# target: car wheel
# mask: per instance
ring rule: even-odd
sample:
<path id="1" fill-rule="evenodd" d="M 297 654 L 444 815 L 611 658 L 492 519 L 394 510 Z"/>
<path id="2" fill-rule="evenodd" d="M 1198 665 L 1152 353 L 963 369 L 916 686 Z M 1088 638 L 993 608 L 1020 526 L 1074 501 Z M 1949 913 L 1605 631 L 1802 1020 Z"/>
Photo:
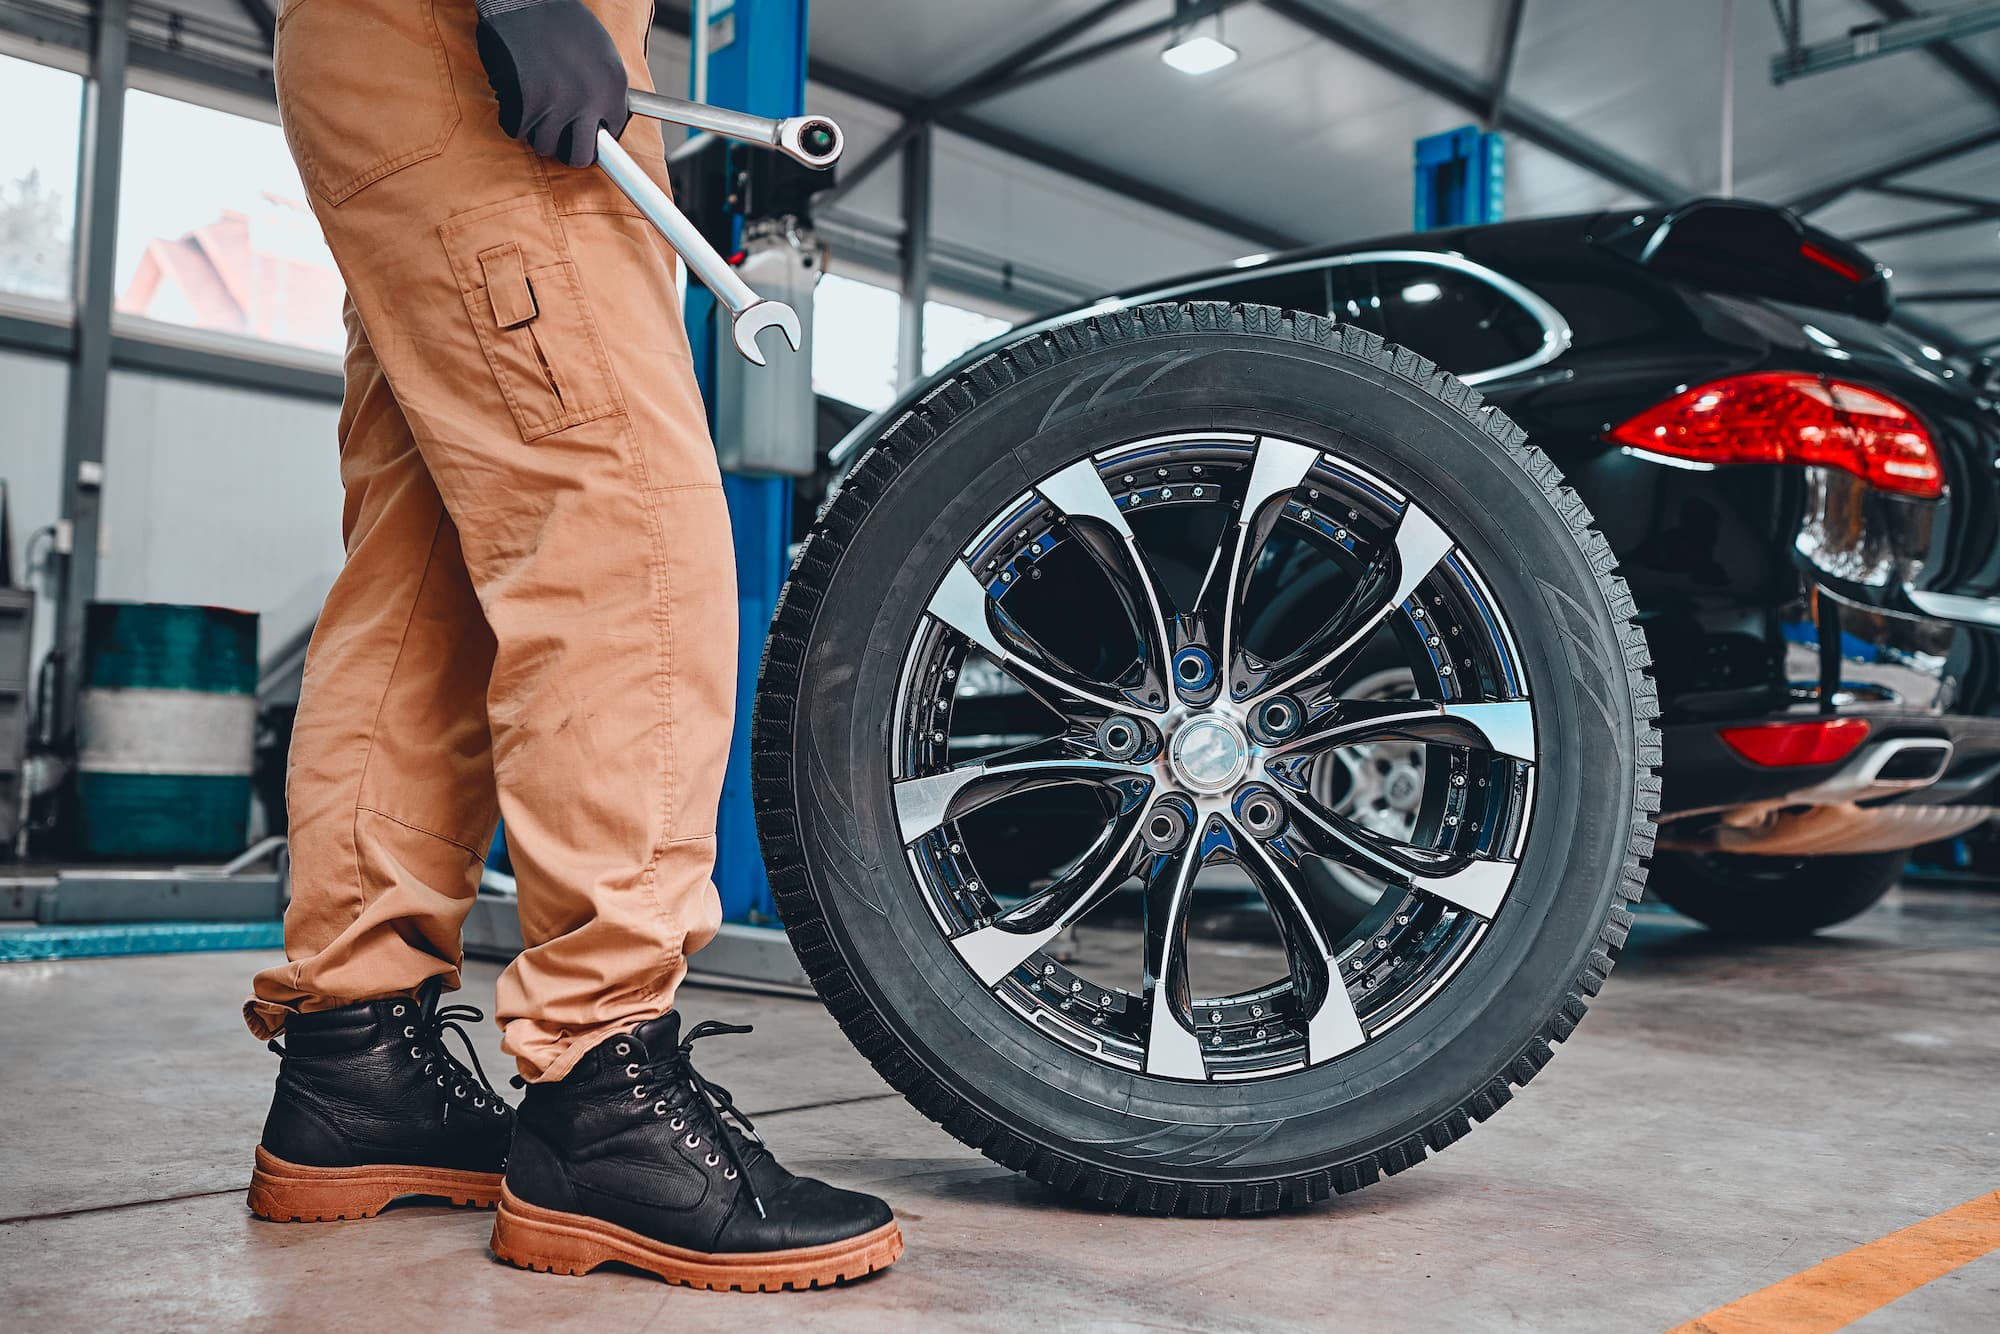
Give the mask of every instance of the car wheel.
<path id="1" fill-rule="evenodd" d="M 1659 752 L 1645 646 L 1607 546 L 1550 461 L 1472 389 L 1363 331 L 1264 307 L 1199 304 L 1117 311 L 1026 338 L 939 385 L 856 463 L 798 554 L 766 648 L 754 734 L 760 825 L 773 887 L 800 960 L 851 1040 L 916 1107 L 998 1162 L 1106 1205 L 1152 1213 L 1256 1212 L 1323 1198 L 1406 1168 L 1495 1112 L 1572 1031 L 1624 943 L 1652 839 Z M 1044 887 L 995 887 L 982 871 L 979 817 L 1021 796 L 1061 787 L 1094 804 L 1096 833 Z M 1256 984 L 1206 988 L 1189 963 L 1194 881 L 1216 868 L 1250 878 L 1266 907 L 1282 959 Z M 1424 744 L 1424 801 L 1405 841 L 1331 811 L 1315 794 L 1314 769 L 1339 748 L 1395 740 Z M 1045 735 L 998 752 L 969 750 L 957 719 L 962 682 L 996 666 L 1041 701 Z M 1062 961 L 1056 938 L 1135 881 L 1144 909 L 1128 974 Z M 1389 883 L 1361 930 L 1323 916 L 1301 870 L 1323 856 Z M 1421 699 L 1345 699 L 1332 684 L 1386 634 Z"/>
<path id="2" fill-rule="evenodd" d="M 1717 933 L 1743 938 L 1771 940 L 1802 937 L 1857 916 L 1879 901 L 1900 879 L 1910 853 L 1903 851 L 1837 856 L 1789 857 L 1662 851 L 1654 860 L 1650 883 L 1658 899 Z"/>

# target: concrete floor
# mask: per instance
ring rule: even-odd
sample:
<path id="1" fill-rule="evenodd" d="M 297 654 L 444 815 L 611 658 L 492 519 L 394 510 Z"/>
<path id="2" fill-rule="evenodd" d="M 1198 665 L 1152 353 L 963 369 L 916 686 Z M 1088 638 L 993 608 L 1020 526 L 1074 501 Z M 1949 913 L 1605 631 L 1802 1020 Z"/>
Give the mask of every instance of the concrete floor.
<path id="1" fill-rule="evenodd" d="M 1651 915 L 1577 1038 L 1512 1106 L 1461 1144 L 1410 1172 L 1302 1215 L 1228 1221 L 1136 1220 L 1081 1209 L 967 1151 L 887 1091 L 814 1002 L 690 989 L 688 1012 L 757 1023 L 756 1037 L 708 1043 L 703 1068 L 732 1088 L 790 1165 L 880 1192 L 899 1206 L 910 1249 L 888 1274 L 843 1291 L 763 1297 L 688 1292 L 624 1271 L 571 1280 L 516 1271 L 488 1257 L 490 1215 L 408 1203 L 362 1223 L 278 1226 L 251 1219 L 241 1197 L 276 1061 L 241 1029 L 235 1004 L 262 955 L 222 954 L 0 966 L 0 1327 L 15 1329 L 806 1329 L 1371 1330 L 1661 1331 L 1855 1246 L 2000 1186 L 2000 893 L 1900 891 L 1867 915 L 1809 944 L 1724 948 L 1672 915 Z M 1862 1318 L 1859 1331 L 1991 1330 L 2000 1304 L 2000 1251 Z M 494 968 L 475 965 L 461 999 L 489 1006 Z M 489 1071 L 507 1070 L 490 1027 L 480 1034 Z"/>

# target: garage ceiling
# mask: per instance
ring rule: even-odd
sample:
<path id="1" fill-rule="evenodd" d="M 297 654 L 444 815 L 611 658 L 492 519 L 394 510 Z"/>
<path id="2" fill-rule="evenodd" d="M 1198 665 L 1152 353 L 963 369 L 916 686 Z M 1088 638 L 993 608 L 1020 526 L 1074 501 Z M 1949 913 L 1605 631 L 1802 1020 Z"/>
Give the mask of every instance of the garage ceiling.
<path id="1" fill-rule="evenodd" d="M 1813 221 L 1867 241 L 1905 296 L 2000 291 L 2000 31 L 1955 43 L 1961 70 L 1948 69 L 1936 50 L 1907 52 L 1774 86 L 1768 64 L 1783 44 L 1771 7 L 1753 0 L 1525 1 L 1500 121 L 1509 131 L 1508 216 L 1519 217 L 1645 203 L 1649 192 L 1608 176 L 1642 174 L 1679 197 L 1720 191 L 1725 27 L 1733 7 L 1735 194 L 1778 202 L 1818 204 Z M 1159 35 L 978 103 L 966 112 L 1069 155 L 1104 164 L 1241 220 L 1247 236 L 1334 242 L 1407 229 L 1411 204 L 1410 150 L 1415 138 L 1481 119 L 1506 45 L 1510 0 L 1254 0 L 1225 7 L 1223 33 L 1243 58 L 1217 73 L 1192 79 L 1161 64 Z M 975 75 L 1033 37 L 1102 7 L 1090 0 L 939 5 L 933 0 L 813 0 L 813 52 L 822 72 L 848 72 L 919 104 Z M 1972 196 L 1985 207 L 1857 189 L 1820 202 L 1822 190 L 1981 135 L 1988 147 L 1888 178 L 1893 188 Z M 2000 341 L 2000 301 L 1913 302 L 1908 309 L 1976 346 Z M 1828 39 L 1893 12 L 1892 1 L 1804 0 L 1804 39 Z M 1157 22 L 1170 13 L 1169 0 L 1133 0 L 1045 60 Z M 1364 56 L 1387 48 L 1415 69 L 1386 67 Z M 1900 229 L 1943 217 L 1957 224 L 1909 233 Z M 1631 173 L 1585 166 L 1600 158 Z"/>
<path id="2" fill-rule="evenodd" d="M 2000 349 L 2000 232 L 2000 31 L 1773 85 L 1768 64 L 1782 43 L 1771 2 L 1739 0 L 1204 0 L 1221 9 L 1225 36 L 1243 58 L 1219 72 L 1193 79 L 1159 62 L 1172 0 L 811 0 L 813 76 L 824 87 L 886 107 L 850 136 L 849 176 L 903 119 L 1030 47 L 1057 72 L 982 97 L 947 114 L 940 163 L 969 137 L 1118 192 L 1180 222 L 1214 260 L 1287 242 L 1337 242 L 1407 229 L 1411 203 L 1410 147 L 1416 138 L 1481 119 L 1490 112 L 1513 17 L 1519 21 L 1497 121 L 1508 133 L 1508 215 L 1516 218 L 1719 192 L 1725 52 L 1733 47 L 1735 194 L 1809 208 L 1813 221 L 1861 242 L 1892 269 L 1905 308 L 1971 348 Z M 260 45 L 259 0 L 134 0 L 135 16 L 175 12 Z M 1911 10 L 1904 0 L 1802 0 L 1802 36 L 1810 43 Z M 998 255 L 1039 264 L 1087 289 L 1164 275 L 1065 270 L 1061 257 Z M 880 216 L 895 194 L 893 165 L 853 193 L 852 208 Z M 982 234 L 940 190 L 936 226 L 948 240 Z M 80 0 L 0 0 L 0 17 L 26 9 L 82 9 Z M 686 4 L 660 3 L 661 27 L 686 32 Z M 212 60 L 247 47 L 227 41 L 199 52 Z M 1100 44 L 1114 48 L 1085 61 L 1076 55 Z"/>

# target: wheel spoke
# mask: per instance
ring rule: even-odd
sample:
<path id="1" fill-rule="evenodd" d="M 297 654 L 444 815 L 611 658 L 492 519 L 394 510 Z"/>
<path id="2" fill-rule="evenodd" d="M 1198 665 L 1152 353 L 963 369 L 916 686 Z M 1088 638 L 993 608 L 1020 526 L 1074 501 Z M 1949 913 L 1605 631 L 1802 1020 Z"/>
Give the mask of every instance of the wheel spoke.
<path id="1" fill-rule="evenodd" d="M 1272 500 L 1285 501 L 1318 461 L 1318 451 L 1294 442 L 1260 437 L 1256 445 L 1249 481 L 1234 523 L 1226 525 L 1196 600 L 1196 618 L 1207 627 L 1216 670 L 1227 680 L 1234 680 L 1235 657 L 1240 647 L 1239 611 L 1247 581 L 1283 511 L 1281 503 L 1273 507 Z"/>
<path id="2" fill-rule="evenodd" d="M 1291 828 L 1307 851 L 1383 880 L 1421 890 L 1490 920 L 1498 911 L 1511 885 L 1519 863 L 1480 855 L 1451 854 L 1395 842 L 1324 809 L 1285 782 L 1274 786 L 1296 818 Z"/>
<path id="3" fill-rule="evenodd" d="M 1120 789 L 1121 807 L 1133 801 L 1129 788 L 1149 791 L 1153 781 L 1144 768 L 1081 755 L 1066 737 L 1055 737 L 971 761 L 936 774 L 897 781 L 892 792 L 904 843 L 913 843 L 950 820 L 960 818 L 993 803 L 1022 792 L 1055 785 L 1080 783 Z"/>
<path id="4" fill-rule="evenodd" d="M 1391 740 L 1412 740 L 1481 749 L 1532 762 L 1536 759 L 1532 704 L 1526 699 L 1491 702 L 1464 703 L 1423 700 L 1337 700 L 1321 714 L 1308 720 L 1297 733 L 1265 748 L 1271 757 Z"/>
<path id="5" fill-rule="evenodd" d="M 1203 858 L 1200 831 L 1191 831 L 1188 840 L 1177 851 L 1152 855 L 1144 869 L 1144 987 L 1146 1023 L 1145 1073 L 1166 1078 L 1204 1080 L 1208 1077 L 1198 1038 L 1193 1031 L 1187 967 L 1188 914 L 1195 877 Z"/>
<path id="6" fill-rule="evenodd" d="M 1454 542 L 1430 516 L 1412 502 L 1405 506 L 1390 552 L 1380 559 L 1393 562 L 1394 579 L 1381 581 L 1372 605 L 1356 614 L 1345 614 L 1341 620 L 1349 627 L 1330 648 L 1313 653 L 1304 666 L 1275 668 L 1245 699 L 1252 703 L 1310 680 L 1334 674 L 1385 619 L 1410 596 L 1454 548 Z"/>
<path id="7" fill-rule="evenodd" d="M 1238 841 L 1247 850 L 1243 858 L 1271 912 L 1288 955 L 1292 984 L 1307 1037 L 1307 1063 L 1316 1064 L 1361 1047 L 1367 1039 L 1342 978 L 1337 952 L 1343 934 L 1321 922 L 1313 896 L 1307 892 L 1297 851 L 1282 837 L 1265 842 L 1239 832 Z"/>
<path id="8" fill-rule="evenodd" d="M 966 566 L 954 560 L 926 611 L 982 649 L 1000 668 L 1058 715 L 1075 722 L 1094 722 L 1105 717 L 1151 706 L 1134 699 L 1120 700 L 1111 688 L 1082 678 L 1059 663 L 1017 627 L 997 628 L 990 613 L 998 610 L 984 585 Z"/>
<path id="9" fill-rule="evenodd" d="M 1136 801 L 1117 816 L 1078 862 L 1047 888 L 985 924 L 951 939 L 952 945 L 985 986 L 993 988 L 1062 931 L 1083 918 L 1130 877 L 1138 845 L 1143 805 Z"/>
<path id="10" fill-rule="evenodd" d="M 1169 682 L 1172 642 L 1166 625 L 1165 604 L 1158 578 L 1093 462 L 1086 457 L 1040 483 L 1037 488 L 1050 503 L 1070 520 L 1072 532 L 1103 570 L 1140 641 L 1153 688 L 1165 695 Z"/>

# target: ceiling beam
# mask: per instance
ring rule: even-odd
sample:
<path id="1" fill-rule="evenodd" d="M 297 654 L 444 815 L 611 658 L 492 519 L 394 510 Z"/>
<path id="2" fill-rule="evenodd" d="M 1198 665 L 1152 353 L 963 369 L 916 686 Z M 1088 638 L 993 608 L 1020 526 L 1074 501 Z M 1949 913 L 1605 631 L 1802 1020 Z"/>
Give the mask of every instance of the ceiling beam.
<path id="1" fill-rule="evenodd" d="M 1099 160 L 1086 157 L 959 111 L 935 118 L 938 127 L 979 141 L 1010 155 L 1099 186 L 1143 204 L 1271 249 L 1290 249 L 1307 243 L 1304 239 L 1128 173 Z M 818 58 L 809 59 L 808 78 L 834 90 L 901 113 L 907 120 L 917 117 L 923 101 L 870 76 Z M 685 34 L 692 20 L 686 7 L 662 0 L 656 6 L 657 22 Z"/>
<path id="2" fill-rule="evenodd" d="M 1016 71 L 1004 78 L 963 92 L 955 101 L 958 108 L 1005 93 L 1094 62 L 1129 47 L 1152 40 L 1233 8 L 1245 0 L 1197 0 L 1188 4 L 1177 4 L 1168 16 L 1113 35 L 1091 44 Z"/>
<path id="3" fill-rule="evenodd" d="M 1488 130 L 1498 125 L 1506 106 L 1508 92 L 1516 59 L 1525 10 L 1525 0 L 1503 0 L 1501 44 L 1491 84 L 1491 94 L 1484 120 Z"/>
<path id="4" fill-rule="evenodd" d="M 1995 145 L 2000 145 L 2000 126 L 1969 134 L 1943 144 L 1915 152 L 1804 192 L 1785 202 L 1785 206 L 1803 214 L 1811 213 L 1854 190 L 1871 188 L 1896 176 L 1927 167 Z"/>
<path id="5" fill-rule="evenodd" d="M 1016 156 L 1218 231 L 1240 237 L 1267 249 L 1286 250 L 1310 244 L 1314 239 L 1257 222 L 1165 188 L 1147 180 L 1019 134 L 1005 128 L 961 113 L 941 117 L 940 127 Z"/>
<path id="6" fill-rule="evenodd" d="M 1246 2 L 1242 0 L 1202 0 L 1176 8 L 1172 15 L 1116 34 L 1048 60 L 1039 59 L 1108 19 L 1116 11 L 1129 7 L 1133 0 L 1113 0 L 1081 15 L 932 98 L 924 99 L 890 137 L 867 154 L 822 196 L 822 203 L 834 203 L 893 158 L 924 124 L 940 123 L 944 118 L 978 103 L 1097 61 L 1112 54 Z"/>
<path id="7" fill-rule="evenodd" d="M 1965 54 L 1963 50 L 1950 41 L 1938 41 L 1925 48 L 1927 55 L 1995 109 L 2000 111 L 2000 79 Z M 1903 0 L 1864 0 L 1868 6 L 1891 22 L 1916 18 L 1919 13 Z"/>
<path id="8" fill-rule="evenodd" d="M 907 117 L 893 133 L 852 166 L 841 169 L 834 185 L 818 196 L 821 206 L 832 206 L 887 163 L 895 159 L 940 104 L 947 104 L 986 84 L 1006 79 L 1033 61 L 1056 50 L 1140 0 L 1106 0 L 1085 13 L 1059 25 L 948 88 L 936 98 L 920 103 L 921 111 Z"/>
<path id="9" fill-rule="evenodd" d="M 1265 7 L 1324 39 L 1364 59 L 1399 78 L 1474 115 L 1488 115 L 1494 104 L 1494 89 L 1484 81 L 1435 59 L 1380 23 L 1351 9 L 1330 10 L 1305 0 L 1262 0 Z M 1692 192 L 1686 186 L 1577 132 L 1565 123 L 1514 102 L 1502 102 L 1497 127 L 1650 201 L 1676 202 Z"/>
<path id="10" fill-rule="evenodd" d="M 1981 224 L 1992 225 L 2000 216 L 2000 207 L 1988 207 L 1906 222 L 1848 235 L 1845 239 L 1857 245 L 1866 245 L 1882 241 L 1927 234 Z"/>
<path id="11" fill-rule="evenodd" d="M 2000 198 L 1988 198 L 1958 192 L 1937 190 L 1884 182 L 1866 187 L 1870 193 L 1967 209 L 1993 208 L 2000 209 Z"/>

